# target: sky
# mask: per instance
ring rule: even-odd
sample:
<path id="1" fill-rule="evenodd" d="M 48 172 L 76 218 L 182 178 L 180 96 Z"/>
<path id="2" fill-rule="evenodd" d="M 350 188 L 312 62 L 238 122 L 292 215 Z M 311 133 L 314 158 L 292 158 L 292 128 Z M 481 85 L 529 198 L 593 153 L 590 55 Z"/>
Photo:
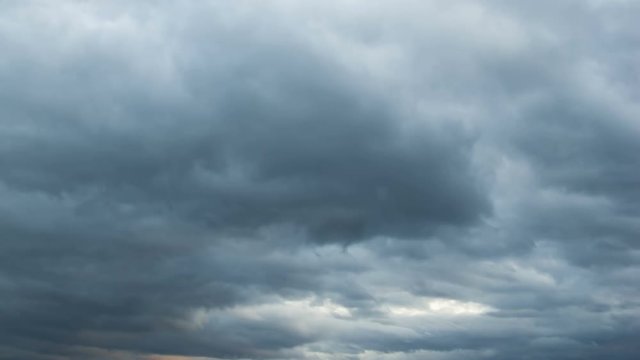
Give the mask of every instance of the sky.
<path id="1" fill-rule="evenodd" d="M 637 359 L 640 352 L 640 30 L 640 1 L 612 0 L 469 1 L 465 0 L 345 0 L 57 1 L 0 1 L 0 360 L 110 360 L 297 359 L 308 360 Z"/>

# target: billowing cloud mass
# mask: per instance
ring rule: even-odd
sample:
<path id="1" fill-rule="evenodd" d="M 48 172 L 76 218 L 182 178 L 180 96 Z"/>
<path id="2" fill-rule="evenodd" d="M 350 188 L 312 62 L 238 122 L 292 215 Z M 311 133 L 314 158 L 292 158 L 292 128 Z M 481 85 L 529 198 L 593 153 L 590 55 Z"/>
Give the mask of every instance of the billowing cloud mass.
<path id="1" fill-rule="evenodd" d="M 0 3 L 0 359 L 315 359 L 637 359 L 640 352 L 640 30 L 638 1 L 457 1 L 439 0 L 363 1 L 28 1 Z"/>

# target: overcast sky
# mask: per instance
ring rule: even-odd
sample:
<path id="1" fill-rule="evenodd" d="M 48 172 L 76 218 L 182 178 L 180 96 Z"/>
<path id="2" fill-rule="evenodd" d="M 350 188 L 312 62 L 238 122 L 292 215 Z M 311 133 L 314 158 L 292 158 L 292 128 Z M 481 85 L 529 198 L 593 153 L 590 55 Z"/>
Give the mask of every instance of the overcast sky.
<path id="1" fill-rule="evenodd" d="M 640 355 L 640 29 L 640 2 L 619 0 L 461 1 L 442 0 L 108 1 L 11 1 L 0 1 L 0 359 L 23 360 L 353 359 L 502 360 L 637 359 Z"/>

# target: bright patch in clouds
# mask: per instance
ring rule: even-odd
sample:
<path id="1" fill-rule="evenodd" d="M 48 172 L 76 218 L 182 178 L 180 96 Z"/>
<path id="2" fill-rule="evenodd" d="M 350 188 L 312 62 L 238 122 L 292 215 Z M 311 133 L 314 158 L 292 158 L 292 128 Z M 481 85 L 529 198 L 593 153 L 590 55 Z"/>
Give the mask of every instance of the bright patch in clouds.
<path id="1" fill-rule="evenodd" d="M 421 306 L 415 306 L 411 307 L 403 306 L 389 306 L 388 309 L 390 314 L 400 316 L 416 316 L 437 315 L 449 315 L 453 316 L 466 315 L 481 315 L 491 311 L 490 307 L 479 303 L 471 302 L 464 302 L 452 299 L 437 298 L 435 299 L 425 300 Z"/>

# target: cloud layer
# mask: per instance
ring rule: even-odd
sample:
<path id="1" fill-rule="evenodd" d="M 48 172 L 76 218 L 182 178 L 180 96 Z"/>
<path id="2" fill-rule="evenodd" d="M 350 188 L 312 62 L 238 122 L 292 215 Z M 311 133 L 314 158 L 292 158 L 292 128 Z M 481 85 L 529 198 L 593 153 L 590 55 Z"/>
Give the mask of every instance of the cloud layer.
<path id="1" fill-rule="evenodd" d="M 640 327 L 640 209 L 640 124 L 637 14 L 640 7 L 633 1 L 454 2 L 452 1 L 277 1 L 258 4 L 246 1 L 138 2 L 25 1 L 0 5 L 0 82 L 0 359 L 514 359 L 633 359 L 640 350 L 636 340 Z"/>

